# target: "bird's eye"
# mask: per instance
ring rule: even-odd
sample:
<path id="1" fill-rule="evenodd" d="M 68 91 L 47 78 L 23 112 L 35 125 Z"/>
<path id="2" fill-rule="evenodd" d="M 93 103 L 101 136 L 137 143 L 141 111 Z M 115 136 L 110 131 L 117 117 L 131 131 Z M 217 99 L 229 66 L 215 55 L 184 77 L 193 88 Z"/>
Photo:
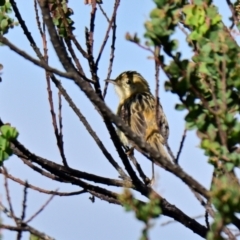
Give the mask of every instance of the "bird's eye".
<path id="1" fill-rule="evenodd" d="M 129 84 L 132 82 L 129 80 L 127 80 L 126 83 Z"/>

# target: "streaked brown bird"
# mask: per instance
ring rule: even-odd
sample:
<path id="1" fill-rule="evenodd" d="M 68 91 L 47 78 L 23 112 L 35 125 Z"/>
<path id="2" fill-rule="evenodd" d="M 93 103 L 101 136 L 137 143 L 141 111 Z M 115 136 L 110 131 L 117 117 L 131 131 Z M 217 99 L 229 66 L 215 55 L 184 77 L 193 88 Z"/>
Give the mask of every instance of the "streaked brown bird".
<path id="1" fill-rule="evenodd" d="M 169 126 L 161 104 L 158 105 L 159 109 L 156 111 L 156 104 L 155 98 L 152 94 L 149 86 L 147 81 L 138 73 L 134 71 L 127 71 L 122 73 L 114 80 L 107 79 L 106 81 L 113 84 L 118 95 L 120 101 L 117 110 L 117 115 L 121 117 L 124 121 L 132 130 L 135 133 L 141 137 L 147 142 L 157 151 L 163 156 L 167 157 L 166 151 L 164 148 L 164 144 L 167 143 L 168 138 L 169 134 Z M 131 147 L 135 147 L 127 138 L 122 132 L 118 130 L 119 137 L 122 142 L 124 146 Z M 159 114 L 156 118 L 156 112 Z"/>

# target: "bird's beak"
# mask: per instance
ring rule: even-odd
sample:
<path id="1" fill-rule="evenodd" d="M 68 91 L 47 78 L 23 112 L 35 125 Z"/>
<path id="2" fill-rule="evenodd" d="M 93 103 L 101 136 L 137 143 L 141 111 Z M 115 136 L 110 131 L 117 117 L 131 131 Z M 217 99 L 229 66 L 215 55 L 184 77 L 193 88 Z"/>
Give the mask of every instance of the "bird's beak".
<path id="1" fill-rule="evenodd" d="M 115 80 L 110 79 L 106 79 L 105 82 L 111 83 L 115 85 L 117 84 Z"/>

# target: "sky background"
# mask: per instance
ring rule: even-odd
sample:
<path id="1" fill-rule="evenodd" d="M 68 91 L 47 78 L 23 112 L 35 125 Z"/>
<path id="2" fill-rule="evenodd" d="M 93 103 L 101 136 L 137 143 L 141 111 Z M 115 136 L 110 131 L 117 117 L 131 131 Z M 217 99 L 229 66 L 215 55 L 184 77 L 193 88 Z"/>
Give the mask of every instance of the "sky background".
<path id="1" fill-rule="evenodd" d="M 51 122 L 44 71 L 12 52 L 6 47 L 0 47 L 0 63 L 4 65 L 2 80 L 0 87 L 0 116 L 2 120 L 17 128 L 20 134 L 18 140 L 34 153 L 57 163 L 61 163 Z M 59 240 L 72 239 L 96 240 L 101 239 L 130 240 L 139 239 L 141 229 L 143 225 L 135 219 L 133 213 L 126 213 L 122 207 L 97 199 L 93 204 L 89 199 L 90 195 L 87 193 L 82 195 L 71 197 L 55 197 L 43 212 L 32 221 L 31 225 L 41 231 Z M 124 39 L 126 32 L 137 33 L 143 40 L 144 28 L 144 23 L 148 18 L 150 12 L 154 7 L 153 1 L 145 0 L 122 0 L 117 14 L 117 35 L 115 56 L 111 78 L 114 78 L 123 71 L 134 70 L 142 74 L 148 81 L 153 92 L 155 82 L 154 62 L 148 58 L 150 54 Z M 65 153 L 67 157 L 69 165 L 73 168 L 107 177 L 117 178 L 118 174 L 110 165 L 66 102 L 63 99 L 63 129 Z M 160 195 L 192 217 L 204 214 L 204 210 L 188 188 L 183 182 L 164 170 L 157 167 L 157 180 L 154 187 Z M 212 167 L 208 164 L 206 158 L 198 147 L 199 143 L 195 131 L 188 132 L 180 160 L 181 167 L 203 185 L 208 188 L 211 180 Z M 161 70 L 160 77 L 160 99 L 169 122 L 170 128 L 169 143 L 175 155 L 177 153 L 184 129 L 184 120 L 185 112 L 177 112 L 174 107 L 178 101 L 177 97 L 164 90 L 164 83 L 167 79 Z M 85 96 L 71 80 L 62 79 L 62 83 L 69 93 L 114 157 L 120 163 L 118 156 L 102 121 L 98 114 Z M 40 187 L 50 190 L 69 191 L 78 191 L 79 188 L 66 184 L 62 184 L 46 179 L 23 164 L 21 160 L 13 156 L 5 164 L 9 173 Z M 150 232 L 150 239 L 186 239 L 197 240 L 201 238 L 190 230 L 178 223 L 172 223 L 164 227 L 160 225 L 170 219 L 161 215 Z M 89 26 L 89 18 L 91 7 L 83 4 L 83 0 L 70 0 L 69 5 L 75 13 L 73 17 L 76 29 L 74 33 L 85 49 L 84 32 L 85 26 Z M 42 49 L 42 42 L 37 28 L 32 0 L 18 1 L 16 2 L 27 25 L 38 46 Z M 28 189 L 27 218 L 40 208 L 50 196 Z M 97 56 L 107 28 L 107 22 L 98 9 L 96 18 L 94 54 Z M 6 37 L 20 48 L 36 57 L 20 27 L 10 30 Z M 9 180 L 10 191 L 15 213 L 20 217 L 23 192 L 23 187 Z M 111 40 L 109 40 L 101 59 L 98 72 L 102 89 L 107 75 Z M 185 42 L 185 36 L 178 30 L 174 38 L 179 39 L 179 49 L 182 53 L 184 58 L 188 58 L 192 55 Z M 107 91 L 106 104 L 115 112 L 118 103 L 118 99 L 111 85 Z M 52 47 L 49 42 L 49 64 L 63 70 Z M 151 177 L 151 163 L 136 153 L 138 160 L 149 177 Z M 230 13 L 224 1 L 216 1 L 226 23 Z M 110 17 L 114 6 L 111 0 L 103 0 L 103 7 Z M 80 61 L 88 77 L 91 77 L 87 62 L 79 55 Z M 8 231 L 3 231 L 4 240 L 16 239 L 16 234 Z M 5 192 L 3 187 L 0 187 L 0 197 L 6 206 Z M 53 96 L 57 104 L 57 91 L 53 88 Z M 5 224 L 11 222 L 2 215 Z M 3 179 L 0 174 L 0 186 L 3 186 Z M 28 234 L 23 234 L 23 239 L 28 239 Z M 121 193 L 122 189 L 110 188 Z M 204 224 L 204 217 L 198 220 Z M 137 194 L 138 198 L 145 199 Z"/>

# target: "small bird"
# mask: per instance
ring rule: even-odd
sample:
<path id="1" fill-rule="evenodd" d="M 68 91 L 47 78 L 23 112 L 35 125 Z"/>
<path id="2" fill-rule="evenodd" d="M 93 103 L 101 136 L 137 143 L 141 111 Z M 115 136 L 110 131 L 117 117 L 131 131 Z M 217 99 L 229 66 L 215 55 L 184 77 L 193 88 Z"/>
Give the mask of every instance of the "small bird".
<path id="1" fill-rule="evenodd" d="M 141 137 L 163 156 L 167 157 L 167 154 L 164 148 L 164 144 L 167 143 L 168 138 L 169 134 L 169 126 L 161 104 L 159 103 L 158 115 L 156 118 L 156 104 L 155 97 L 151 93 L 148 83 L 138 72 L 134 71 L 125 71 L 118 76 L 115 80 L 108 79 L 105 81 L 114 84 L 115 89 L 118 95 L 120 101 L 117 110 L 117 115 L 121 117 L 124 121 L 131 129 L 135 133 Z M 132 147 L 136 148 L 127 138 L 122 132 L 118 130 L 119 137 L 125 147 Z"/>

